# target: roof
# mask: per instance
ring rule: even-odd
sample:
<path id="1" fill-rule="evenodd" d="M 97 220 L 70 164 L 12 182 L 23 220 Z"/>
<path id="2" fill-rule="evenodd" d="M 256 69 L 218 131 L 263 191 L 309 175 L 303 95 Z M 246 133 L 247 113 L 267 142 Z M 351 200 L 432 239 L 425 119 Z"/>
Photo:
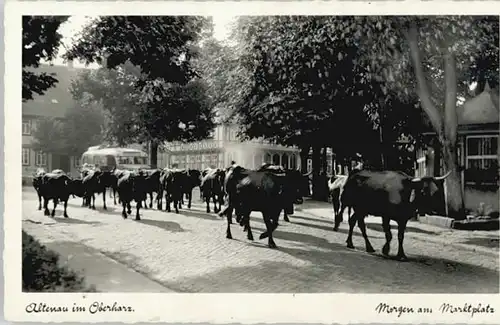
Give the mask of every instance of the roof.
<path id="1" fill-rule="evenodd" d="M 147 156 L 147 154 L 141 150 L 134 149 L 130 148 L 111 148 L 95 149 L 91 149 L 92 147 L 83 154 L 95 154 L 108 155 L 112 155 L 119 154 L 117 155 L 135 154 L 139 153 L 142 156 Z"/>
<path id="2" fill-rule="evenodd" d="M 457 107 L 457 116 L 459 125 L 481 124 L 494 123 L 499 123 L 499 112 L 498 89 L 492 89 L 486 84 L 484 91 L 477 96 L 467 101 L 462 105 Z"/>
<path id="3" fill-rule="evenodd" d="M 75 103 L 69 90 L 72 80 L 75 80 L 79 74 L 88 69 L 84 68 L 70 68 L 65 65 L 55 65 L 41 64 L 38 68 L 26 69 L 37 72 L 44 72 L 53 75 L 58 81 L 55 85 L 47 90 L 43 95 L 33 94 L 33 99 L 22 103 L 22 111 L 23 115 L 30 115 L 52 117 L 64 117 L 68 109 L 74 106 Z"/>

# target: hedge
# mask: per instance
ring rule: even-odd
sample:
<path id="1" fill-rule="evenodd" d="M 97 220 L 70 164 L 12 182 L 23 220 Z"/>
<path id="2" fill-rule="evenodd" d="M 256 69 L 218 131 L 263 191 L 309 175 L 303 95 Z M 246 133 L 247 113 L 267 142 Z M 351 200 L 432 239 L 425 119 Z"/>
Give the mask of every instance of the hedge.
<path id="1" fill-rule="evenodd" d="M 59 255 L 55 252 L 48 249 L 38 241 L 26 232 L 22 231 L 22 254 L 23 259 L 22 266 L 22 286 L 24 292 L 93 292 L 97 291 L 93 288 L 86 286 L 84 279 L 73 271 L 58 264 L 59 260 Z"/>

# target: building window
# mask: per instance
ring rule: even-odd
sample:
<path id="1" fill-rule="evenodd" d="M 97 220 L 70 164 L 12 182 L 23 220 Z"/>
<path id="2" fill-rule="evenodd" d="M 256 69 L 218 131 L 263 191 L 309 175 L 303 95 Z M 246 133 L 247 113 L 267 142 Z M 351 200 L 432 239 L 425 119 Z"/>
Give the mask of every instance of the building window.
<path id="1" fill-rule="evenodd" d="M 30 165 L 30 149 L 28 148 L 22 148 L 22 164 L 23 166 Z"/>
<path id="2" fill-rule="evenodd" d="M 38 166 L 46 166 L 47 164 L 47 154 L 40 151 L 37 151 L 35 157 L 35 165 Z"/>
<path id="3" fill-rule="evenodd" d="M 23 120 L 22 123 L 22 135 L 31 135 L 32 127 L 32 121 L 30 120 Z"/>
<path id="4" fill-rule="evenodd" d="M 289 167 L 291 169 L 296 169 L 297 167 L 297 158 L 295 154 L 292 154 L 290 158 L 290 162 Z"/>
<path id="5" fill-rule="evenodd" d="M 81 166 L 81 157 L 75 156 L 74 159 L 74 167 L 78 167 Z"/>
<path id="6" fill-rule="evenodd" d="M 465 182 L 468 184 L 496 184 L 498 180 L 498 136 L 486 135 L 482 136 L 468 136 L 466 139 L 466 153 L 467 151 L 466 159 Z"/>
<path id="7" fill-rule="evenodd" d="M 282 164 L 280 164 L 284 167 L 282 168 L 288 169 L 289 167 L 289 158 L 287 154 L 285 154 L 287 153 L 283 154 L 282 159 Z"/>
<path id="8" fill-rule="evenodd" d="M 265 159 L 264 162 L 267 163 L 271 164 L 272 162 L 272 155 L 270 153 L 266 153 L 265 155 Z"/>

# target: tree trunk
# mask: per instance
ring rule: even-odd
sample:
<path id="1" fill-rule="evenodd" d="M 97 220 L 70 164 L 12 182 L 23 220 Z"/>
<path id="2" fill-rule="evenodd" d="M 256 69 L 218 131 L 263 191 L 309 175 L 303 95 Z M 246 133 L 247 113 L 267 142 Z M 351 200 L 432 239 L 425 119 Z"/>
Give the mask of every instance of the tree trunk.
<path id="1" fill-rule="evenodd" d="M 158 143 L 155 141 L 151 141 L 150 144 L 150 165 L 151 169 L 155 169 L 157 168 L 158 158 Z"/>
<path id="2" fill-rule="evenodd" d="M 451 171 L 451 174 L 447 177 L 445 189 L 446 191 L 445 195 L 447 207 L 448 217 L 458 220 L 462 220 L 466 218 L 462 187 L 460 173 L 458 168 L 457 159 L 456 145 L 454 146 L 449 142 L 445 142 L 443 149 L 443 160 L 446 171 Z"/>
<path id="3" fill-rule="evenodd" d="M 446 91 L 445 95 L 444 118 L 441 110 L 432 103 L 430 90 L 423 70 L 422 61 L 418 44 L 418 36 L 417 27 L 414 23 L 405 34 L 410 49 L 410 53 L 417 82 L 417 92 L 424 111 L 429 118 L 434 130 L 437 134 L 443 149 L 444 163 L 446 168 L 446 172 L 451 171 L 451 173 L 446 180 L 446 202 L 448 209 L 448 216 L 457 219 L 465 219 L 465 214 L 464 203 L 460 175 L 458 171 L 456 149 L 457 129 L 458 125 L 456 108 L 457 94 L 457 87 L 456 64 L 454 55 L 449 50 L 449 45 L 444 42 L 440 45 L 443 53 L 445 85 Z"/>
<path id="4" fill-rule="evenodd" d="M 302 175 L 307 174 L 307 160 L 309 155 L 310 147 L 302 147 L 300 153 L 300 157 L 301 173 L 304 174 Z"/>
<path id="5" fill-rule="evenodd" d="M 313 147 L 312 160 L 312 198 L 315 200 L 321 200 L 322 196 L 320 182 L 320 178 L 321 160 L 320 162 L 321 154 L 321 148 L 316 146 Z"/>
<path id="6" fill-rule="evenodd" d="M 434 141 L 433 146 L 434 153 L 433 160 L 433 175 L 431 176 L 440 176 L 441 156 L 441 147 L 439 141 Z"/>
<path id="7" fill-rule="evenodd" d="M 323 149 L 322 147 L 321 162 L 321 169 L 322 173 L 327 174 L 327 168 L 328 164 L 327 159 L 327 149 L 325 146 Z"/>

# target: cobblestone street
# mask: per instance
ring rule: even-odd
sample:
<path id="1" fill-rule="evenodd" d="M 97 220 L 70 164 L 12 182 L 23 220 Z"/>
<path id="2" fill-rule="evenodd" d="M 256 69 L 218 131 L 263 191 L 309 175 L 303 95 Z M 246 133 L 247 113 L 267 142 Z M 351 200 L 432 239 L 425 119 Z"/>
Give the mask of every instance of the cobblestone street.
<path id="1" fill-rule="evenodd" d="M 62 205 L 58 206 L 55 219 L 45 216 L 37 209 L 38 203 L 34 190 L 23 188 L 23 229 L 49 247 L 58 251 L 72 268 L 82 271 L 88 281 L 102 291 L 121 291 L 228 292 L 282 292 L 312 293 L 316 292 L 383 293 L 497 293 L 499 286 L 498 247 L 463 245 L 465 241 L 485 237 L 481 234 L 471 235 L 462 240 L 448 230 L 440 232 L 427 225 L 423 227 L 414 222 L 409 224 L 405 241 L 405 250 L 410 262 L 402 263 L 382 257 L 380 251 L 385 240 L 379 218 L 367 218 L 368 235 L 377 253 L 369 255 L 364 250 L 364 243 L 357 227 L 354 239 L 355 250 L 348 249 L 345 244 L 348 226 L 344 221 L 339 232 L 332 232 L 331 210 L 324 204 L 303 204 L 287 224 L 283 220 L 274 235 L 278 249 L 268 249 L 266 240 L 257 240 L 265 227 L 260 213 L 253 213 L 251 222 L 256 240 L 252 243 L 246 239 L 246 235 L 236 223 L 232 225 L 233 241 L 225 238 L 226 221 L 214 214 L 207 214 L 197 192 L 193 194 L 194 205 L 190 211 L 185 206 L 179 215 L 153 209 L 141 210 L 141 221 L 134 221 L 134 213 L 125 221 L 121 216 L 121 208 L 108 199 L 108 211 L 103 210 L 101 195 L 96 200 L 96 211 L 81 207 L 81 199 L 70 199 L 68 206 L 69 219 L 62 218 Z M 395 229 L 390 254 L 396 254 L 397 238 Z M 498 237 L 499 232 L 489 232 Z"/>

